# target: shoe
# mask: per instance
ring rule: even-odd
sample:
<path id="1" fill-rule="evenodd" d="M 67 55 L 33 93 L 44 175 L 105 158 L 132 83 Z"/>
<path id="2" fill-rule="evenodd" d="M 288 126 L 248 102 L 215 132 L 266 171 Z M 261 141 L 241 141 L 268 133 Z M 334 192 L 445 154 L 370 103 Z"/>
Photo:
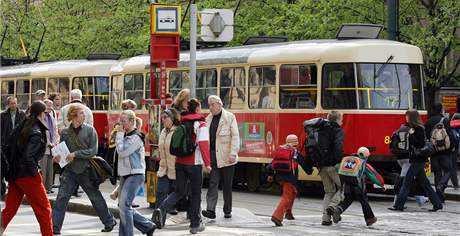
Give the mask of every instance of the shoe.
<path id="1" fill-rule="evenodd" d="M 60 231 L 54 231 L 53 229 L 53 234 L 56 235 L 61 235 Z"/>
<path id="2" fill-rule="evenodd" d="M 196 227 L 192 227 L 190 228 L 190 232 L 191 234 L 195 234 L 199 232 L 201 232 L 205 230 L 205 227 L 203 223 L 201 221 L 200 224 Z"/>
<path id="3" fill-rule="evenodd" d="M 295 218 L 292 213 L 292 211 L 287 211 L 285 215 L 285 219 L 290 220 L 295 220 Z"/>
<path id="4" fill-rule="evenodd" d="M 404 209 L 400 209 L 393 206 L 394 207 L 390 207 L 387 209 L 394 211 L 398 211 L 402 212 L 403 210 Z"/>
<path id="5" fill-rule="evenodd" d="M 271 220 L 275 225 L 276 227 L 280 227 L 283 226 L 282 222 L 274 217 L 272 215 Z"/>
<path id="6" fill-rule="evenodd" d="M 442 205 L 439 207 L 434 207 L 428 211 L 432 212 L 435 212 L 444 208 L 443 207 Z"/>
<path id="7" fill-rule="evenodd" d="M 118 223 L 114 220 L 112 225 L 110 226 L 105 226 L 104 229 L 101 230 L 101 232 L 111 232 L 113 229 L 117 224 Z"/>
<path id="8" fill-rule="evenodd" d="M 332 218 L 332 219 L 335 224 L 336 224 L 341 221 L 341 217 L 340 212 L 341 214 L 340 210 L 331 206 L 329 206 L 326 210 L 327 214 L 333 217 Z"/>
<path id="9" fill-rule="evenodd" d="M 332 225 L 332 221 L 322 221 L 321 225 L 325 226 L 329 226 Z"/>
<path id="10" fill-rule="evenodd" d="M 203 210 L 202 213 L 203 216 L 210 219 L 215 219 L 216 217 L 216 215 L 214 211 L 208 210 Z"/>
<path id="11" fill-rule="evenodd" d="M 164 226 L 163 218 L 162 213 L 160 209 L 155 209 L 152 214 L 151 221 L 155 224 L 158 229 L 162 229 Z"/>
<path id="12" fill-rule="evenodd" d="M 134 204 L 133 202 L 132 207 L 133 208 L 138 208 L 140 206 L 138 204 Z"/>
<path id="13" fill-rule="evenodd" d="M 372 217 L 374 218 L 365 219 L 366 223 L 367 226 L 371 226 L 373 224 L 377 222 L 377 218 L 376 217 Z"/>
<path id="14" fill-rule="evenodd" d="M 156 229 L 156 225 L 154 224 L 152 229 L 146 233 L 146 236 L 153 236 L 153 234 Z"/>
<path id="15" fill-rule="evenodd" d="M 224 213 L 224 218 L 228 219 L 231 218 L 232 218 L 232 214 L 230 213 Z"/>
<path id="16" fill-rule="evenodd" d="M 178 211 L 174 209 L 169 211 L 168 210 L 168 214 L 173 215 L 177 215 L 178 213 Z"/>

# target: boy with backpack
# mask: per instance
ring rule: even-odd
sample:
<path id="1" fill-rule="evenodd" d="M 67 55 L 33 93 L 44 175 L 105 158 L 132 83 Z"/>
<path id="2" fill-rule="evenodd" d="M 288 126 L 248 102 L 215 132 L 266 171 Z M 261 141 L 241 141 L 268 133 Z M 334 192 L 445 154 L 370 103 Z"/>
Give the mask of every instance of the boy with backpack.
<path id="1" fill-rule="evenodd" d="M 313 171 L 311 166 L 307 165 L 300 153 L 297 151 L 298 141 L 298 136 L 291 134 L 286 137 L 286 144 L 281 146 L 274 151 L 273 155 L 273 159 L 271 163 L 268 167 L 269 175 L 267 181 L 272 183 L 273 179 L 273 175 L 275 175 L 282 188 L 282 195 L 279 203 L 272 215 L 271 220 L 276 226 L 282 226 L 283 217 L 289 220 L 293 220 L 295 219 L 292 213 L 292 210 L 295 198 L 297 194 L 296 183 L 298 175 L 298 164 L 300 164 L 307 174 L 312 174 Z"/>
<path id="2" fill-rule="evenodd" d="M 385 189 L 384 186 L 384 181 L 380 174 L 376 172 L 374 168 L 367 162 L 368 157 L 370 154 L 369 150 L 365 147 L 360 147 L 355 155 L 351 156 L 347 156 L 342 159 L 341 163 L 336 166 L 342 185 L 342 190 L 345 196 L 345 199 L 339 203 L 337 207 L 328 207 L 327 210 L 328 215 L 331 215 L 334 223 L 338 223 L 341 219 L 341 215 L 352 203 L 356 199 L 360 201 L 362 208 L 365 220 L 367 226 L 370 226 L 378 220 L 374 215 L 372 210 L 368 202 L 366 194 L 366 179 L 368 179 L 372 182 Z"/>

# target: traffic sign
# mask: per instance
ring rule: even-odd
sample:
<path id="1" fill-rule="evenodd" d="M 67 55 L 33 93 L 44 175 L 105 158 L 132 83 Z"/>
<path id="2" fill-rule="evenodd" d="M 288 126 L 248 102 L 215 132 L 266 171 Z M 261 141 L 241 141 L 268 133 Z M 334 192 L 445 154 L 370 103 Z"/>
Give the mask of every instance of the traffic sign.
<path id="1" fill-rule="evenodd" d="M 153 4 L 151 11 L 151 34 L 173 34 L 180 35 L 180 7 L 171 5 L 161 5 Z"/>

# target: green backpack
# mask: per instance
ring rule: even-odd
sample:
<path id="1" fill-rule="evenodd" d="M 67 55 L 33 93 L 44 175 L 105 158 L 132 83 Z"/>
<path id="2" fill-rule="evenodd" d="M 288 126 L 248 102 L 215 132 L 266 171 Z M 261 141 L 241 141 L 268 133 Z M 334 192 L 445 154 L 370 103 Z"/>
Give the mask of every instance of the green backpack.
<path id="1" fill-rule="evenodd" d="M 194 127 L 194 121 L 185 121 L 180 125 L 176 128 L 172 136 L 170 146 L 170 153 L 175 156 L 180 158 L 181 157 L 189 156 L 194 153 L 197 146 L 195 142 L 196 136 L 193 131 Z"/>

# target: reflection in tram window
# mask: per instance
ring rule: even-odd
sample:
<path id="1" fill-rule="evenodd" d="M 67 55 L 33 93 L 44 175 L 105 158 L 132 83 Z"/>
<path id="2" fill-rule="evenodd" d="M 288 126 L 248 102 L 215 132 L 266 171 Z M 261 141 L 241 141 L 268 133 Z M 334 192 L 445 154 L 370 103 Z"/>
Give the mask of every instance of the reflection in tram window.
<path id="1" fill-rule="evenodd" d="M 345 63 L 343 64 L 325 64 L 323 67 L 322 90 L 322 104 L 323 108 L 330 109 L 357 109 L 356 91 L 354 74 L 353 63 Z"/>
<path id="2" fill-rule="evenodd" d="M 171 71 L 169 75 L 169 90 L 171 94 L 172 94 L 174 98 L 179 92 L 181 90 L 184 88 L 189 88 L 190 86 L 190 79 L 189 72 L 187 71 Z"/>
<path id="3" fill-rule="evenodd" d="M 145 94 L 144 98 L 149 99 L 150 97 L 150 82 L 151 78 L 150 73 L 148 73 L 146 74 L 145 83 Z M 158 97 L 160 94 L 160 73 L 155 73 L 156 79 L 156 91 Z"/>
<path id="4" fill-rule="evenodd" d="M 280 69 L 280 85 L 279 92 L 280 90 L 279 100 L 281 108 L 305 109 L 312 109 L 316 107 L 317 88 L 317 84 L 316 80 L 317 76 L 317 70 L 316 65 L 312 64 L 310 65 L 282 65 Z"/>
<path id="5" fill-rule="evenodd" d="M 1 84 L 1 109 L 4 110 L 6 109 L 8 104 L 7 99 L 9 96 L 13 96 L 14 94 L 14 81 L 2 81 Z"/>
<path id="6" fill-rule="evenodd" d="M 111 103 L 110 109 L 113 110 L 119 110 L 121 106 L 122 96 L 123 86 L 123 82 L 122 78 L 124 78 L 120 75 L 113 75 L 111 79 L 111 91 L 110 95 Z"/>
<path id="7" fill-rule="evenodd" d="M 249 73 L 249 107 L 252 109 L 273 109 L 274 107 L 276 96 L 276 88 L 275 84 L 276 80 L 276 70 L 274 66 L 263 66 L 261 67 L 251 67 Z"/>
<path id="8" fill-rule="evenodd" d="M 108 99 L 109 95 L 108 90 L 109 85 L 108 84 L 108 77 L 78 77 L 73 79 L 73 84 L 72 89 L 80 89 L 82 92 L 82 102 L 86 105 L 93 110 L 108 110 Z"/>
<path id="9" fill-rule="evenodd" d="M 17 80 L 16 83 L 16 93 L 18 108 L 22 110 L 26 110 L 27 109 L 29 105 L 30 95 L 30 80 Z"/>
<path id="10" fill-rule="evenodd" d="M 203 109 L 207 109 L 208 107 L 207 99 L 209 95 L 216 95 L 217 93 L 217 71 L 214 69 L 211 69 L 207 70 L 198 70 L 197 73 L 196 95 L 201 102 L 201 105 Z"/>
<path id="11" fill-rule="evenodd" d="M 245 73 L 244 68 L 222 68 L 220 78 L 220 96 L 223 102 L 224 108 L 229 109 L 243 109 L 245 100 Z"/>
<path id="12" fill-rule="evenodd" d="M 69 79 L 67 78 L 49 78 L 48 81 L 48 94 L 59 93 L 61 96 L 61 107 L 62 107 L 69 103 Z"/>
<path id="13" fill-rule="evenodd" d="M 138 108 L 141 101 L 141 100 L 144 96 L 144 79 L 142 74 L 126 74 L 124 78 L 124 99 L 131 99 L 135 101 L 138 105 Z"/>

